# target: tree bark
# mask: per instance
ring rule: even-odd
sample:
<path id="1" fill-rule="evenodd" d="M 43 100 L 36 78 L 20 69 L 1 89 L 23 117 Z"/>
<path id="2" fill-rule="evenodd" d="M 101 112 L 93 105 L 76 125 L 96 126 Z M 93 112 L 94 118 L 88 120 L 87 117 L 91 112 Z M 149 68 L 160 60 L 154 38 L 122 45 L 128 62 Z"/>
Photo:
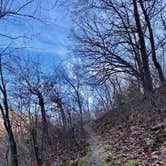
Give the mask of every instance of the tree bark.
<path id="1" fill-rule="evenodd" d="M 0 106 L 0 107 L 3 118 L 5 128 L 7 132 L 9 140 L 9 146 L 8 161 L 8 166 L 18 166 L 17 150 L 16 142 L 15 141 L 13 132 L 10 119 L 9 120 L 9 116 L 8 111 L 9 113 L 8 107 L 7 102 L 4 102 L 5 104 L 4 108 L 6 113 L 5 114 L 2 106 Z"/>
<path id="2" fill-rule="evenodd" d="M 64 131 L 66 132 L 67 128 L 67 122 L 65 113 L 62 105 L 62 101 L 61 98 L 57 98 L 56 101 L 56 103 L 58 107 L 60 110 L 62 120 L 63 126 Z"/>
<path id="3" fill-rule="evenodd" d="M 43 97 L 41 93 L 39 92 L 38 91 L 37 97 L 38 95 L 39 105 L 41 109 L 42 120 L 43 130 L 43 139 L 45 143 L 50 143 L 49 135 L 48 128 L 48 124 L 46 116 L 45 106 Z"/>
<path id="4" fill-rule="evenodd" d="M 4 125 L 8 135 L 9 143 L 9 151 L 8 162 L 8 166 L 18 166 L 17 148 L 17 147 L 14 136 L 12 128 L 10 119 L 9 114 L 8 99 L 7 95 L 6 86 L 4 82 L 2 67 L 1 58 L 2 55 L 0 55 L 0 80 L 1 78 L 0 92 L 2 93 L 1 95 L 3 98 L 3 107 L 1 103 L 0 105 L 0 109 L 2 114 Z"/>
<path id="5" fill-rule="evenodd" d="M 42 161 L 40 157 L 39 158 L 39 153 L 37 139 L 36 129 L 34 127 L 31 132 L 33 144 L 35 155 L 36 160 L 37 164 L 37 166 L 42 166 Z"/>
<path id="6" fill-rule="evenodd" d="M 136 24 L 138 32 L 138 34 L 140 42 L 140 50 L 142 59 L 143 71 L 143 79 L 142 77 L 143 83 L 144 93 L 146 98 L 151 101 L 152 99 L 153 92 L 153 88 L 151 74 L 150 70 L 149 65 L 148 57 L 145 43 L 144 35 L 142 29 L 140 18 L 139 14 L 136 0 L 133 0 L 134 13 L 135 17 Z"/>
<path id="7" fill-rule="evenodd" d="M 79 108 L 80 114 L 80 118 L 81 128 L 82 133 L 83 131 L 83 115 L 81 102 L 80 97 L 78 90 L 76 90 L 76 94 Z"/>
<path id="8" fill-rule="evenodd" d="M 9 146 L 8 161 L 8 166 L 18 166 L 17 150 L 16 144 L 12 130 L 10 129 L 11 127 L 8 122 L 8 129 L 6 129 L 8 133 L 9 139 Z"/>
<path id="9" fill-rule="evenodd" d="M 147 26 L 148 28 L 151 46 L 152 58 L 154 65 L 158 72 L 159 77 L 161 85 L 164 85 L 166 82 L 166 80 L 160 64 L 159 63 L 157 59 L 155 44 L 154 36 L 153 35 L 153 31 L 151 25 L 150 19 L 145 8 L 142 0 L 139 0 L 140 5 L 144 15 L 146 23 L 147 23 Z"/>

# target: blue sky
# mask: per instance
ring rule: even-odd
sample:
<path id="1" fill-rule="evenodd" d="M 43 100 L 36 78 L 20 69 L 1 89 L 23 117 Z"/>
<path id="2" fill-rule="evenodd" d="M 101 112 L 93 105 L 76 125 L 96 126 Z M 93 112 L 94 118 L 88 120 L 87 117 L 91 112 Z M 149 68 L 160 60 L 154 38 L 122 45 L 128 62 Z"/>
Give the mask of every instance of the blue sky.
<path id="1" fill-rule="evenodd" d="M 27 36 L 16 40 L 12 40 L 12 45 L 14 47 L 27 47 L 25 49 L 16 53 L 18 53 L 30 56 L 33 58 L 37 59 L 42 63 L 46 65 L 53 65 L 54 63 L 58 63 L 67 58 L 69 54 L 72 43 L 69 36 L 72 25 L 71 20 L 70 14 L 66 8 L 55 6 L 53 5 L 55 0 L 49 0 L 44 1 L 40 0 L 35 0 L 35 3 L 28 6 L 21 12 L 25 13 L 29 13 L 33 14 L 35 10 L 35 17 L 41 19 L 41 21 L 25 18 L 6 17 L 0 21 L 0 33 L 3 34 L 14 37 L 23 36 Z M 6 38 L 1 36 L 1 47 L 6 47 L 11 41 L 11 39 Z M 38 8 L 35 7 L 37 2 Z"/>

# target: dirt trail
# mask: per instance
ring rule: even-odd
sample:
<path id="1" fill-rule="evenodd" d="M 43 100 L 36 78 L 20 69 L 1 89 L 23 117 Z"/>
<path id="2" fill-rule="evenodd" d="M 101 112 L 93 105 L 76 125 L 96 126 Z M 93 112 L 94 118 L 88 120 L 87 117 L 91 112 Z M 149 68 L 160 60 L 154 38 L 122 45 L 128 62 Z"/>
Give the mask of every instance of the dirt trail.
<path id="1" fill-rule="evenodd" d="M 99 145 L 99 141 L 100 137 L 96 135 L 96 134 L 90 126 L 86 125 L 85 124 L 85 128 L 84 126 L 86 132 L 88 133 L 89 139 L 88 141 L 90 146 L 90 150 L 92 154 L 88 165 L 91 166 L 102 166 L 103 161 L 104 159 L 103 155 L 104 153 L 104 149 L 100 143 Z"/>

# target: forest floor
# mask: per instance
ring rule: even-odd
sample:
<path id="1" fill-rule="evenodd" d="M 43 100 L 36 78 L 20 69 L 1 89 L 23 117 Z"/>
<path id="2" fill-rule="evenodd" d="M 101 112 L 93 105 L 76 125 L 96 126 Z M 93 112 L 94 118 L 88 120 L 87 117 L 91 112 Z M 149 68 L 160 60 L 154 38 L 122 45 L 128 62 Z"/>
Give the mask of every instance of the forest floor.
<path id="1" fill-rule="evenodd" d="M 85 125 L 85 130 L 88 136 L 87 141 L 89 146 L 88 150 L 87 155 L 81 158 L 76 165 L 79 166 L 166 166 L 166 118 L 165 113 L 160 116 L 156 116 L 152 117 L 147 121 L 143 120 L 138 122 L 138 118 L 137 116 L 134 122 L 136 123 L 127 122 L 114 125 L 113 126 L 111 117 L 107 113 L 107 115 L 95 121 L 90 124 Z"/>

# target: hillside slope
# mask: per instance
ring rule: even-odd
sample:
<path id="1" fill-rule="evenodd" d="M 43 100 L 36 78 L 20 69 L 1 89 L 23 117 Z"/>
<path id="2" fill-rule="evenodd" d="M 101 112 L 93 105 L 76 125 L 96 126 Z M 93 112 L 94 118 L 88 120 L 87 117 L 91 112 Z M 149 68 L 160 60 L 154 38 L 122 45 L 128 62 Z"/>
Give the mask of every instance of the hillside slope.
<path id="1" fill-rule="evenodd" d="M 85 128 L 89 136 L 89 151 L 86 156 L 81 159 L 76 165 L 81 166 L 115 166 L 166 166 L 166 116 L 166 112 L 160 113 L 148 113 L 149 118 L 147 118 L 147 114 L 144 114 L 141 116 L 137 114 L 130 114 L 128 121 L 121 122 L 120 117 L 115 117 L 112 112 L 108 112 L 102 117 L 91 123 L 86 125 Z"/>

